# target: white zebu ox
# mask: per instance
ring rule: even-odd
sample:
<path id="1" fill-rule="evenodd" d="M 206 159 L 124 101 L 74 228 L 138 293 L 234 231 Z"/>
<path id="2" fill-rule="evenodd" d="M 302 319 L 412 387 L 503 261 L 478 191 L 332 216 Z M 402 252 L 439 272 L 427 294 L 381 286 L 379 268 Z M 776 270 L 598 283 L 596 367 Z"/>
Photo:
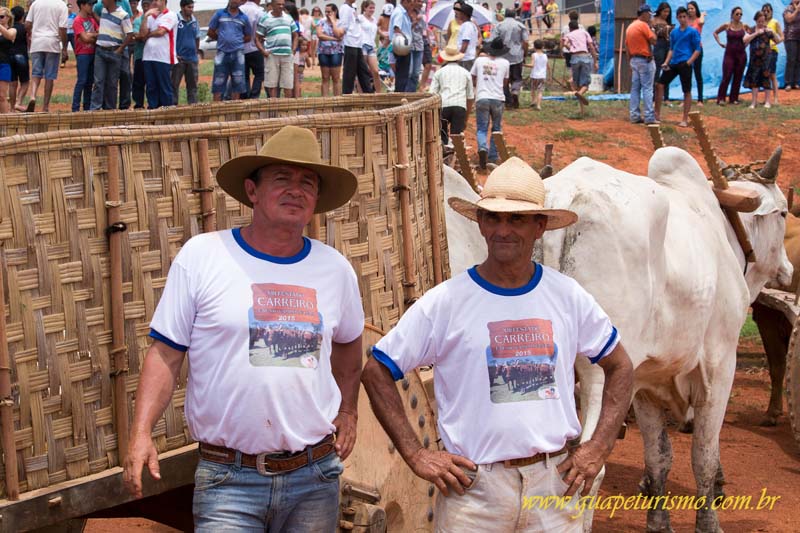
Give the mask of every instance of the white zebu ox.
<path id="1" fill-rule="evenodd" d="M 578 213 L 579 222 L 566 229 L 545 233 L 536 259 L 578 280 L 610 315 L 636 368 L 634 408 L 645 446 L 645 471 L 642 488 L 646 496 L 664 495 L 666 478 L 673 458 L 666 428 L 665 407 L 683 422 L 695 412 L 692 460 L 698 495 L 710 502 L 721 493 L 722 472 L 719 460 L 719 435 L 734 375 L 738 335 L 749 305 L 767 281 L 792 275 L 782 243 L 786 200 L 774 184 L 739 182 L 760 192 L 763 205 L 754 213 L 741 215 L 759 262 L 748 267 L 746 277 L 744 257 L 729 224 L 724 217 L 700 167 L 687 152 L 674 148 L 659 149 L 649 162 L 649 178 L 633 175 L 584 157 L 546 181 L 548 207 L 570 209 Z M 486 253 L 475 224 L 449 212 L 448 237 L 453 271 L 482 261 Z M 576 369 L 579 375 L 584 433 L 581 440 L 588 439 L 596 426 L 599 413 L 603 379 L 602 370 L 580 359 Z M 468 184 L 453 171 L 446 173 L 445 196 L 467 196 Z M 668 510 L 653 509 L 648 512 L 648 531 L 670 531 Z M 715 510 L 698 510 L 696 526 L 698 531 L 720 531 Z M 469 243 L 470 251 L 459 251 L 462 244 Z M 462 234 L 451 239 L 451 231 Z"/>

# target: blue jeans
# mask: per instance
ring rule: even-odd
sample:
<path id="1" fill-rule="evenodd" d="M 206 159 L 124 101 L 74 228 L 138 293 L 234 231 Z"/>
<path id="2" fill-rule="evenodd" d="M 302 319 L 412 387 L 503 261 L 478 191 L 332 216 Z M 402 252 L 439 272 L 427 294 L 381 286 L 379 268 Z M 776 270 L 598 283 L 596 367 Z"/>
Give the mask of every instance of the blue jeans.
<path id="1" fill-rule="evenodd" d="M 72 108 L 72 112 L 76 112 L 80 110 L 81 106 L 81 97 L 83 101 L 83 110 L 88 112 L 91 108 L 91 99 L 94 80 L 94 54 L 81 54 L 76 56 L 77 74 L 77 78 L 73 93 Z"/>
<path id="2" fill-rule="evenodd" d="M 334 533 L 338 524 L 339 477 L 345 467 L 334 452 L 318 461 L 294 471 L 266 476 L 259 474 L 255 468 L 244 467 L 239 464 L 224 465 L 201 459 L 196 469 L 193 508 L 195 532 L 199 533 L 223 531 L 312 532 Z"/>
<path id="3" fill-rule="evenodd" d="M 132 87 L 132 96 L 134 103 L 134 109 L 139 109 L 144 108 L 146 83 L 144 71 L 143 60 L 140 58 L 134 60 L 134 68 L 132 80 L 133 80 Z"/>
<path id="4" fill-rule="evenodd" d="M 476 123 L 478 151 L 487 151 L 487 139 L 489 127 L 489 121 L 491 117 L 491 132 L 497 132 L 502 131 L 502 119 L 505 103 L 503 100 L 481 99 L 476 102 Z M 488 156 L 488 160 L 492 162 L 498 160 L 498 153 L 493 139 L 489 142 Z"/>
<path id="5" fill-rule="evenodd" d="M 115 52 L 115 48 L 108 48 L 97 45 L 94 57 L 94 85 L 91 102 L 91 109 L 93 110 L 106 109 L 104 110 L 116 109 L 120 70 L 123 56 Z"/>
<path id="6" fill-rule="evenodd" d="M 149 109 L 156 109 L 160 107 L 170 106 L 174 105 L 174 99 L 172 82 L 171 77 L 171 65 L 160 61 L 149 61 L 143 61 L 144 74 L 147 81 L 146 88 L 146 92 Z"/>
<path id="7" fill-rule="evenodd" d="M 409 77 L 406 87 L 407 87 L 406 92 L 416 92 L 418 86 L 422 65 L 423 50 L 418 51 L 410 51 L 411 63 Z"/>
<path id="8" fill-rule="evenodd" d="M 632 57 L 630 61 L 631 73 L 632 77 L 629 109 L 630 121 L 635 122 L 641 120 L 640 99 L 644 101 L 644 120 L 649 123 L 655 121 L 653 92 L 654 78 L 656 67 L 654 60 L 647 61 L 646 59 L 638 57 Z"/>
<path id="9" fill-rule="evenodd" d="M 119 85 L 119 109 L 123 110 L 131 108 L 132 84 L 131 61 L 131 51 L 132 47 L 129 46 L 124 49 L 120 66 Z"/>
<path id="10" fill-rule="evenodd" d="M 245 55 L 243 49 L 232 52 L 223 52 L 217 51 L 214 60 L 214 68 L 212 86 L 212 94 L 223 94 L 230 78 L 231 86 L 231 92 L 237 94 L 247 94 L 247 88 L 245 82 Z"/>

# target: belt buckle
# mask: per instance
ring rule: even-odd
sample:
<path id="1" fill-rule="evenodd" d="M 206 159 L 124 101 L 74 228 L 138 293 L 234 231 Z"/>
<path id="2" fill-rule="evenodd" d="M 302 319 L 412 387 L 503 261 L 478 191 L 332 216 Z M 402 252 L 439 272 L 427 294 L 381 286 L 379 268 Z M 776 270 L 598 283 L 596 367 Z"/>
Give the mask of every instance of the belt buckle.
<path id="1" fill-rule="evenodd" d="M 257 471 L 260 475 L 267 476 L 277 475 L 279 473 L 272 470 L 269 470 L 267 466 L 267 459 L 268 453 L 261 453 L 256 456 L 256 467 Z"/>

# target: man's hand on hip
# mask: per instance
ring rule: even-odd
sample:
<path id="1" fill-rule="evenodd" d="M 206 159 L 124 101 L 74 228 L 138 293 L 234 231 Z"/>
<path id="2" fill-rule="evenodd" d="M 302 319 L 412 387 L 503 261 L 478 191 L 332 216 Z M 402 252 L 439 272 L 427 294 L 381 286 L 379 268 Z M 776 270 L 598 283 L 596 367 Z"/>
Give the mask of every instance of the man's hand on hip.
<path id="1" fill-rule="evenodd" d="M 445 451 L 431 451 L 421 447 L 409 460 L 409 465 L 416 475 L 433 483 L 446 496 L 450 495 L 448 486 L 461 496 L 465 493 L 465 489 L 470 487 L 472 482 L 469 476 L 464 472 L 464 468 L 474 471 L 478 468 L 473 462 L 462 456 L 449 453 Z"/>
<path id="2" fill-rule="evenodd" d="M 357 416 L 349 412 L 344 411 L 340 411 L 337 416 L 332 422 L 336 428 L 336 434 L 335 449 L 341 460 L 343 461 L 349 456 L 353 449 L 356 441 L 357 431 Z"/>
<path id="3" fill-rule="evenodd" d="M 157 480 L 161 479 L 158 460 L 158 453 L 149 434 L 145 434 L 139 433 L 132 436 L 127 455 L 124 462 L 123 481 L 127 489 L 135 498 L 142 498 L 142 471 L 145 464 L 146 464 L 152 477 Z"/>
<path id="4" fill-rule="evenodd" d="M 599 473 L 603 466 L 607 455 L 606 451 L 600 443 L 591 440 L 582 444 L 571 453 L 568 458 L 558 466 L 558 472 L 561 474 L 567 473 L 562 479 L 569 487 L 564 496 L 574 496 L 582 483 L 584 487 L 581 495 L 587 495 L 590 491 L 595 478 Z"/>

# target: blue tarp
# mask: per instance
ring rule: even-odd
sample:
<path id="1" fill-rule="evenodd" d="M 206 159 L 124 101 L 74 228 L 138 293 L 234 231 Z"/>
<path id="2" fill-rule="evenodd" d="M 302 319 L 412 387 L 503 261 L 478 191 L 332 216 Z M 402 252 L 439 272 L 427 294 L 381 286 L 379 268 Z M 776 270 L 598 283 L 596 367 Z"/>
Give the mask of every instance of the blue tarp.
<path id="1" fill-rule="evenodd" d="M 763 0 L 699 0 L 700 8 L 707 14 L 702 34 L 702 41 L 704 52 L 702 67 L 704 88 L 704 98 L 711 100 L 715 99 L 721 78 L 724 49 L 717 44 L 713 36 L 714 30 L 723 24 L 730 21 L 731 10 L 735 7 L 740 7 L 744 10 L 743 23 L 754 26 L 753 15 L 763 6 Z M 614 67 L 614 0 L 602 0 L 601 6 L 600 51 L 600 73 L 603 74 L 607 85 L 613 85 Z M 778 83 L 782 85 L 786 61 L 785 47 L 781 42 L 778 46 L 779 52 L 777 69 Z M 774 16 L 784 30 L 783 11 L 790 0 L 773 0 Z M 685 2 L 668 1 L 673 9 L 673 24 L 677 24 L 675 13 L 679 5 L 685 5 Z M 656 0 L 647 0 L 654 10 L 660 2 Z M 693 93 L 696 97 L 696 87 L 693 81 Z M 721 42 L 725 42 L 724 34 L 720 34 Z"/>

